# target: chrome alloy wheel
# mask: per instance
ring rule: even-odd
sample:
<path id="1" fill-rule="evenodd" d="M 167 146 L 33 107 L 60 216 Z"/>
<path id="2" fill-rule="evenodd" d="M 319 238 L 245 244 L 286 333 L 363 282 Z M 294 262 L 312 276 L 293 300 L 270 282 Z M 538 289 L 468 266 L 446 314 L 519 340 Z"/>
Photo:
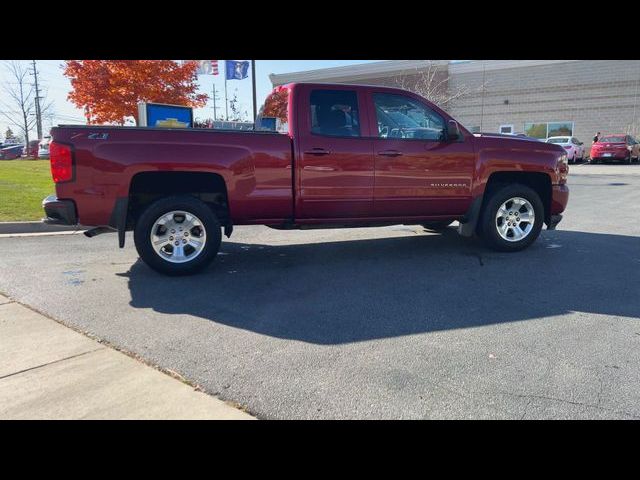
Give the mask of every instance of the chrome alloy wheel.
<path id="1" fill-rule="evenodd" d="M 535 221 L 535 213 L 532 204 L 526 199 L 519 197 L 514 197 L 504 202 L 497 211 L 496 218 L 496 224 L 497 230 L 501 238 L 507 241 L 512 242 L 520 241 L 527 237 L 533 229 Z"/>
<path id="2" fill-rule="evenodd" d="M 155 221 L 151 230 L 150 240 L 154 250 L 162 259 L 172 263 L 183 263 L 195 259 L 203 250 L 206 243 L 206 230 L 198 217 L 186 211 L 172 211 L 163 215 Z"/>

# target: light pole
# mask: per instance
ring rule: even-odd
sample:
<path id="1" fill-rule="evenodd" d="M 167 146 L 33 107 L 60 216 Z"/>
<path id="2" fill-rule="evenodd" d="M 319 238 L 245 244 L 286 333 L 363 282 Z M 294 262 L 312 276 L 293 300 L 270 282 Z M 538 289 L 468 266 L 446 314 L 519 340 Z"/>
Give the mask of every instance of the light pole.
<path id="1" fill-rule="evenodd" d="M 251 60 L 252 76 L 253 101 L 253 115 L 254 131 L 256 128 L 257 111 L 256 98 L 256 77 L 255 64 L 255 60 Z"/>

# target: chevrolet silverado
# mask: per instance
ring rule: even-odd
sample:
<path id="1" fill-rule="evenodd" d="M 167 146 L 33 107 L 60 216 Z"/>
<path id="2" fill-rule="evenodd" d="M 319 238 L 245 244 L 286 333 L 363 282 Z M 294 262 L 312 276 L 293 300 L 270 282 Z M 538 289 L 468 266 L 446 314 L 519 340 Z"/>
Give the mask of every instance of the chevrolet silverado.
<path id="1" fill-rule="evenodd" d="M 57 192 L 43 200 L 45 222 L 92 227 L 84 233 L 89 237 L 117 230 L 120 248 L 125 244 L 125 231 L 132 231 L 139 256 L 153 269 L 169 275 L 191 274 L 204 268 L 217 256 L 223 233 L 229 238 L 234 226 L 259 224 L 278 229 L 327 228 L 417 224 L 438 232 L 458 220 L 458 232 L 465 236 L 480 235 L 489 247 L 501 251 L 519 251 L 534 243 L 544 225 L 554 230 L 568 202 L 566 151 L 558 145 L 500 134 L 472 134 L 439 107 L 413 93 L 389 87 L 298 83 L 275 88 L 264 104 L 256 125 L 268 124 L 262 118 L 276 119 L 277 129 L 248 131 L 104 126 L 59 126 L 51 130 L 50 161 Z"/>

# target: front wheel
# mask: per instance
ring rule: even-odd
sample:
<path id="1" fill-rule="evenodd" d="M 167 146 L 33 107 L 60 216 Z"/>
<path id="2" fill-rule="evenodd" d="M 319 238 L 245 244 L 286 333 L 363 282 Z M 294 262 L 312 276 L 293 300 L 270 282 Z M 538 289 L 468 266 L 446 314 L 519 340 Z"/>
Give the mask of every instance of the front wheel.
<path id="1" fill-rule="evenodd" d="M 175 196 L 160 199 L 150 205 L 142 214 L 136 223 L 134 238 L 137 251 L 144 262 L 153 269 L 166 275 L 186 275 L 196 273 L 210 264 L 217 254 L 221 243 L 221 226 L 213 211 L 205 204 L 196 198 L 188 196 Z"/>
<path id="2" fill-rule="evenodd" d="M 531 245 L 538 237 L 543 226 L 544 208 L 538 193 L 526 185 L 515 184 L 505 186 L 493 192 L 486 202 L 482 213 L 481 228 L 483 239 L 488 246 L 494 250 L 510 252 L 524 249 Z"/>

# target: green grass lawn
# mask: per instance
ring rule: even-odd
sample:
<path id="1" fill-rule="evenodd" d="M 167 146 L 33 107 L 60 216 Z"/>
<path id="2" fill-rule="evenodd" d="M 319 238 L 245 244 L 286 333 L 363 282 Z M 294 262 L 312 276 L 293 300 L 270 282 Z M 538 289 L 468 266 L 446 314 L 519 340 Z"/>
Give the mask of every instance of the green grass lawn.
<path id="1" fill-rule="evenodd" d="M 40 220 L 44 215 L 41 203 L 44 197 L 56 192 L 51 175 L 49 160 L 0 160 L 0 221 L 17 221 Z"/>

